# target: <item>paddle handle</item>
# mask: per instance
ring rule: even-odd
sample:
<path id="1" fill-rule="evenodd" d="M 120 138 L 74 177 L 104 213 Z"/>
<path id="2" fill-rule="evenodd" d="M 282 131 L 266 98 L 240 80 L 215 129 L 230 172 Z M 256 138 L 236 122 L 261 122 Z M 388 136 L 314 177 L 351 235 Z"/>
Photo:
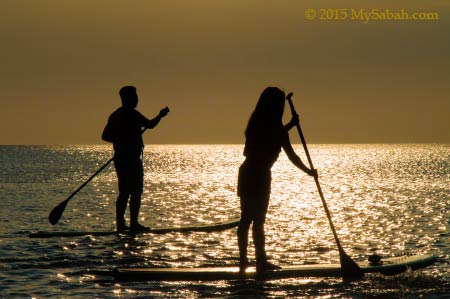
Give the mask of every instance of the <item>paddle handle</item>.
<path id="1" fill-rule="evenodd" d="M 318 177 L 314 177 L 315 183 L 323 205 L 325 211 L 336 243 L 340 252 L 343 252 L 341 245 L 334 226 L 331 215 L 327 206 L 322 190 L 319 182 Z M 308 150 L 305 138 L 300 125 L 300 121 L 296 125 L 298 133 L 300 137 L 307 159 L 309 163 L 310 169 L 314 169 L 313 163 Z M 291 110 L 292 116 L 298 116 L 294 106 L 291 98 L 293 95 L 292 91 L 286 97 L 288 101 Z"/>

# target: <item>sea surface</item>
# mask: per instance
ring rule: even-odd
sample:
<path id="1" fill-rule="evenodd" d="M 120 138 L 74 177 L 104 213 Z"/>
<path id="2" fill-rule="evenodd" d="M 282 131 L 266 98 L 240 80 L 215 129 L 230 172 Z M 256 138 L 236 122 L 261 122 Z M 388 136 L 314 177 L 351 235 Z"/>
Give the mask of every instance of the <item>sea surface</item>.
<path id="1" fill-rule="evenodd" d="M 48 212 L 64 200 L 112 156 L 111 145 L 57 146 L 0 146 L 0 298 L 293 298 L 450 298 L 450 144 L 357 144 L 352 145 L 313 145 L 309 147 L 312 159 L 320 175 L 319 179 L 343 248 L 356 261 L 364 261 L 373 253 L 385 256 L 407 253 L 432 253 L 439 257 L 437 263 L 425 269 L 393 276 L 367 275 L 360 281 L 346 282 L 336 278 L 295 278 L 270 281 L 246 280 L 206 282 L 134 282 L 118 283 L 96 274 L 95 270 L 107 270 L 118 266 L 165 267 L 206 267 L 238 265 L 236 228 L 220 232 L 171 233 L 162 235 L 116 236 L 31 239 L 28 234 L 41 230 L 88 230 L 101 231 L 114 229 L 115 201 L 117 196 L 116 175 L 111 164 L 70 201 L 59 223 L 53 227 L 48 221 Z M 140 222 L 155 227 L 224 221 L 239 215 L 239 201 L 236 195 L 237 171 L 243 160 L 243 145 L 147 145 L 144 152 L 145 180 Z M 339 255 L 313 179 L 295 168 L 283 152 L 273 168 L 272 196 L 266 224 L 267 250 L 270 260 L 280 266 L 316 263 L 339 263 Z M 301 145 L 294 147 L 306 163 Z M 251 246 L 249 256 L 253 259 L 254 252 Z"/>

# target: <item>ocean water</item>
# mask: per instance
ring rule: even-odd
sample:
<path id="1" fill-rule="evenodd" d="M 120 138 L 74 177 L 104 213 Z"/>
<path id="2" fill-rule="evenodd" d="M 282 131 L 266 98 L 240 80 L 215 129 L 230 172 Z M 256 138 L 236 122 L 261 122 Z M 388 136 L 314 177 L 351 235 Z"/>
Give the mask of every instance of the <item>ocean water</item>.
<path id="1" fill-rule="evenodd" d="M 315 166 L 319 171 L 321 185 L 343 248 L 356 261 L 363 261 L 373 253 L 389 256 L 404 253 L 432 253 L 438 256 L 438 262 L 425 269 L 393 276 L 368 275 L 361 280 L 347 283 L 335 278 L 297 278 L 268 281 L 247 280 L 204 282 L 136 282 L 118 283 L 95 274 L 95 270 L 126 266 L 167 267 L 206 267 L 236 265 L 238 261 L 236 229 L 212 233 L 176 233 L 130 237 L 118 236 L 29 239 L 28 234 L 40 230 L 110 230 L 114 228 L 114 209 L 117 193 L 115 172 L 112 165 L 100 174 L 71 200 L 60 222 L 53 227 L 47 220 L 48 213 L 69 195 L 112 156 L 111 146 L 0 146 L 0 298 L 234 298 L 450 298 L 450 271 L 449 267 L 450 245 L 450 144 L 365 145 L 310 145 L 310 152 Z M 144 152 L 145 188 L 141 210 L 141 222 L 152 227 L 213 222 L 225 220 L 239 215 L 239 201 L 236 195 L 237 170 L 243 160 L 242 145 L 148 145 Z M 339 263 L 339 256 L 313 179 L 297 170 L 282 153 L 273 170 L 272 196 L 266 225 L 267 249 L 270 260 L 282 266 L 310 263 Z M 295 149 L 305 161 L 301 145 L 296 145 Z M 255 253 L 250 244 L 249 258 Z"/>

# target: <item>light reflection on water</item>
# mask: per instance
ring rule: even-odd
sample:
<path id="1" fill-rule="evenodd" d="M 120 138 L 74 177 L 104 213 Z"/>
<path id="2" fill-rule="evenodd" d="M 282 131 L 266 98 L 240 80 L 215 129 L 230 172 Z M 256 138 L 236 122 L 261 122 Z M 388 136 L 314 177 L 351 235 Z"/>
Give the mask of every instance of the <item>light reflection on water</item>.
<path id="1" fill-rule="evenodd" d="M 245 288 L 271 296 L 299 295 L 305 292 L 321 296 L 334 293 L 319 290 L 334 289 L 336 296 L 350 294 L 335 280 L 297 279 L 275 282 L 231 285 L 227 282 L 211 283 L 187 283 L 183 289 L 171 283 L 118 285 L 91 284 L 86 275 L 69 275 L 69 273 L 91 269 L 122 266 L 187 267 L 236 265 L 238 254 L 235 229 L 214 233 L 147 235 L 135 238 L 117 237 L 89 237 L 36 240 L 27 239 L 24 234 L 32 230 L 108 230 L 113 228 L 116 179 L 113 167 L 107 169 L 71 200 L 61 221 L 55 228 L 47 223 L 48 212 L 66 197 L 111 157 L 111 149 L 107 146 L 72 146 L 68 147 L 0 147 L 2 172 L 1 183 L 3 225 L 0 229 L 0 235 L 18 234 L 17 238 L 0 239 L 0 251 L 6 272 L 0 272 L 0 285 L 12 279 L 15 283 L 6 290 L 16 292 L 26 285 L 10 278 L 25 272 L 25 281 L 36 281 L 27 288 L 35 294 L 48 292 L 48 286 L 54 289 L 70 289 L 73 294 L 133 297 L 138 294 L 165 297 L 190 297 L 182 294 L 238 294 Z M 347 253 L 357 261 L 366 260 L 367 255 L 374 253 L 390 255 L 404 251 L 436 254 L 447 261 L 450 253 L 449 235 L 450 161 L 450 147 L 446 145 L 311 145 L 310 150 L 315 167 L 319 170 L 320 182 L 342 245 Z M 236 194 L 237 170 L 243 159 L 241 145 L 160 145 L 147 147 L 144 155 L 145 169 L 145 190 L 141 212 L 141 221 L 153 227 L 157 226 L 215 222 L 239 215 L 239 200 Z M 272 196 L 266 224 L 267 250 L 269 257 L 280 265 L 339 262 L 338 252 L 313 179 L 296 169 L 283 153 L 273 168 Z M 436 279 L 450 280 L 448 264 L 442 263 L 423 271 Z M 380 283 L 377 279 L 373 284 L 364 281 L 354 287 L 358 296 L 358 288 L 372 290 L 375 296 Z M 302 146 L 296 146 L 297 153 L 302 154 Z M 294 285 L 302 286 L 297 294 Z M 250 245 L 249 257 L 255 253 Z"/>

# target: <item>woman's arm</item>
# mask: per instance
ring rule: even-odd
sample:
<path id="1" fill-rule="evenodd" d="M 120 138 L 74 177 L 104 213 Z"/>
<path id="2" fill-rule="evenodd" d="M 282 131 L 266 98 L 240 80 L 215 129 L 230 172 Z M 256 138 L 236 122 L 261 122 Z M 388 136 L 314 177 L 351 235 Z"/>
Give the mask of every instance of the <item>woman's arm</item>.
<path id="1" fill-rule="evenodd" d="M 285 135 L 283 138 L 283 142 L 282 146 L 289 159 L 295 166 L 311 176 L 316 177 L 318 176 L 317 171 L 316 169 L 310 169 L 302 162 L 300 158 L 295 152 L 290 142 L 289 136 L 287 132 L 283 135 Z"/>

